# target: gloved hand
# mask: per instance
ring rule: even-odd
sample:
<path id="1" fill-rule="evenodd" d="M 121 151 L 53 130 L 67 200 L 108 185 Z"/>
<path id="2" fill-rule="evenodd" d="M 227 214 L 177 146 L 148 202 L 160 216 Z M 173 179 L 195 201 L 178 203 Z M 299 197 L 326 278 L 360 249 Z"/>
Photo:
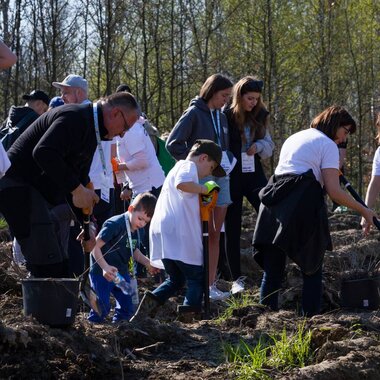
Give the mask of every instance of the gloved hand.
<path id="1" fill-rule="evenodd" d="M 204 183 L 204 185 L 207 189 L 208 190 L 207 194 L 209 194 L 213 191 L 215 191 L 219 192 L 220 190 L 220 188 L 218 184 L 214 181 L 208 181 Z"/>
<path id="2" fill-rule="evenodd" d="M 204 185 L 207 189 L 208 190 L 207 194 L 203 194 L 202 197 L 202 202 L 204 203 L 208 203 L 210 202 L 212 198 L 212 194 L 214 191 L 218 192 L 220 191 L 220 187 L 219 186 L 215 181 L 207 181 Z"/>

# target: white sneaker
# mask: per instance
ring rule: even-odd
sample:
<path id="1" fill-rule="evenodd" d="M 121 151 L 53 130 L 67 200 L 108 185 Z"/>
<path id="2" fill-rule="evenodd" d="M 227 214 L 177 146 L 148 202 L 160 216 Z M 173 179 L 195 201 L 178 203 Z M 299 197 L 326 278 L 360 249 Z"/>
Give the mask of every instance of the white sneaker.
<path id="1" fill-rule="evenodd" d="M 209 298 L 216 301 L 219 300 L 223 300 L 229 297 L 230 296 L 230 292 L 224 292 L 217 288 L 215 284 L 213 284 L 213 285 L 209 287 Z"/>
<path id="2" fill-rule="evenodd" d="M 240 277 L 234 281 L 231 288 L 231 292 L 232 294 L 236 294 L 240 292 L 244 291 L 245 286 L 244 282 L 246 278 L 246 276 L 242 276 Z"/>

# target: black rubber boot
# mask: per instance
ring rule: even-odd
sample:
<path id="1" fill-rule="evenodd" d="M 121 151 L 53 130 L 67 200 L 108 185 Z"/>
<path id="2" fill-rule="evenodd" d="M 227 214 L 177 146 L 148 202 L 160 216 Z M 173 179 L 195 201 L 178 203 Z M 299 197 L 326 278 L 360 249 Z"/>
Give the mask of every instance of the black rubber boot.
<path id="1" fill-rule="evenodd" d="M 201 307 L 186 305 L 180 305 L 177 307 L 178 319 L 180 321 L 186 323 L 191 323 L 194 319 L 199 320 L 201 319 L 201 311 L 202 311 Z"/>

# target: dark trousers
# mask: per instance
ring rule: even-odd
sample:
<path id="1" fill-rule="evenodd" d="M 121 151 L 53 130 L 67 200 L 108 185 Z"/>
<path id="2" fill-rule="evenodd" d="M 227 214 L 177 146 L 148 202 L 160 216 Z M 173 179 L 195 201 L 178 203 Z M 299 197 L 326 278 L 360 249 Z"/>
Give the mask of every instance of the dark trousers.
<path id="1" fill-rule="evenodd" d="M 243 198 L 245 197 L 258 213 L 260 202 L 258 193 L 267 183 L 267 179 L 264 173 L 260 160 L 256 158 L 255 165 L 256 172 L 250 173 L 232 173 L 230 180 L 230 191 L 232 204 L 228 206 L 225 222 L 226 243 L 227 265 L 223 265 L 220 269 L 225 273 L 221 274 L 227 279 L 234 280 L 241 276 L 240 251 L 240 242 L 242 218 Z M 230 273 L 226 273 L 226 269 L 222 269 L 223 267 L 228 268 L 229 263 Z"/>
<path id="2" fill-rule="evenodd" d="M 260 303 L 268 306 L 273 310 L 278 310 L 278 295 L 283 281 L 286 264 L 286 254 L 280 249 L 272 245 L 260 249 L 263 259 L 264 273 L 261 285 L 260 298 Z M 310 275 L 303 274 L 302 308 L 302 314 L 309 317 L 320 313 L 322 293 L 322 265 L 314 274 Z"/>
<path id="3" fill-rule="evenodd" d="M 26 266 L 33 276 L 38 277 L 68 277 L 67 262 L 65 258 L 65 250 L 57 234 L 57 229 L 51 211 L 52 208 L 35 188 L 29 185 L 21 183 L 17 184 L 15 182 L 15 186 L 9 184 L 1 188 L 0 193 L 0 211 L 6 220 L 13 235 L 18 240 L 23 254 L 26 260 Z"/>
<path id="4" fill-rule="evenodd" d="M 127 211 L 129 205 L 129 201 L 125 201 L 120 199 L 121 189 L 122 191 L 122 187 L 120 184 L 116 184 L 118 185 L 115 185 L 114 194 L 114 213 L 115 215 L 119 215 Z"/>

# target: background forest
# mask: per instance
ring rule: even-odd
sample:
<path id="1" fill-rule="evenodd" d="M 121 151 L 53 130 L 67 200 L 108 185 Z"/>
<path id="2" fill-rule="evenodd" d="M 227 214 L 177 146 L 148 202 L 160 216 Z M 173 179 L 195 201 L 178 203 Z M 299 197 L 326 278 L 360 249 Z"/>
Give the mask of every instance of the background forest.
<path id="1" fill-rule="evenodd" d="M 192 97 L 196 95 L 205 78 L 215 72 L 227 73 L 234 82 L 249 73 L 265 80 L 264 99 L 271 113 L 271 132 L 277 146 L 269 171 L 276 164 L 281 145 L 285 138 L 296 131 L 307 127 L 311 119 L 320 111 L 333 103 L 346 106 L 360 124 L 356 134 L 349 138 L 347 175 L 362 193 L 368 182 L 373 154 L 376 147 L 374 121 L 376 114 L 380 109 L 379 83 L 380 79 L 380 0 L 111 0 L 0 0 L 0 35 L 19 57 L 17 65 L 0 74 L 0 114 L 4 119 L 11 104 L 22 104 L 21 95 L 39 87 L 52 96 L 59 95 L 51 85 L 51 81 L 62 80 L 69 73 L 83 75 L 89 82 L 91 100 L 112 93 L 120 83 L 128 83 L 150 119 L 162 133 L 170 131 Z"/>

